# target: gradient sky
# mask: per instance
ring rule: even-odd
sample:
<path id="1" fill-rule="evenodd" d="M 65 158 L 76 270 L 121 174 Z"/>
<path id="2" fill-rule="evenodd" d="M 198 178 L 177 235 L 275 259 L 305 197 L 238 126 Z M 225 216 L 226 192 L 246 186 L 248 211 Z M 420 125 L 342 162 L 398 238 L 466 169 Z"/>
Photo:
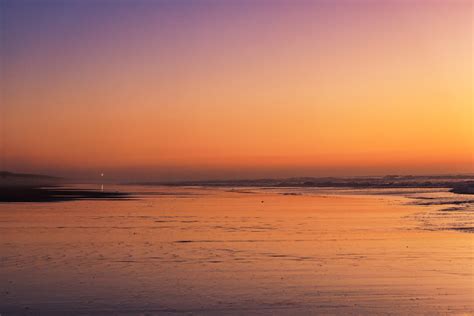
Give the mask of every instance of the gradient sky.
<path id="1" fill-rule="evenodd" d="M 473 1 L 397 0 L 362 1 L 350 0 L 296 1 L 193 1 L 175 0 L 122 1 L 88 0 L 41 1 L 1 0 L 1 89 L 2 169 L 70 176 L 93 177 L 103 171 L 113 179 L 184 179 L 345 175 L 453 173 L 474 172 L 473 93 Z"/>

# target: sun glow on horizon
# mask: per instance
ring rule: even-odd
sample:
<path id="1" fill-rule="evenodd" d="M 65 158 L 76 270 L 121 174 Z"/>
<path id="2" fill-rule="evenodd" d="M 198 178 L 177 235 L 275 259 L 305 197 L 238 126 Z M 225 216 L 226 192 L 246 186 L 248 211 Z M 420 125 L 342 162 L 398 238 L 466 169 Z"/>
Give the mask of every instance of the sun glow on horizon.
<path id="1" fill-rule="evenodd" d="M 55 172 L 74 174 L 96 170 L 127 176 L 145 177 L 150 171 L 165 178 L 250 176 L 353 174 L 474 172 L 472 10 L 472 1 L 342 1 L 240 1 L 225 3 L 210 1 L 183 2 L 157 1 L 118 2 L 96 1 L 81 2 L 5 1 L 1 2 L 2 20 L 1 67 L 2 107 L 6 169 Z"/>

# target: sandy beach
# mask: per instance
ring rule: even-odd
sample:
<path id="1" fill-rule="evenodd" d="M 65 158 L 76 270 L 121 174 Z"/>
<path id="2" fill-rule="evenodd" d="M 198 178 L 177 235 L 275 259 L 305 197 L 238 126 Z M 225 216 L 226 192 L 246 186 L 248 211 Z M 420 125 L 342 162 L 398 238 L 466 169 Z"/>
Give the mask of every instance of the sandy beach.
<path id="1" fill-rule="evenodd" d="M 411 315 L 474 315 L 474 231 L 473 0 L 186 0 L 0 0 L 0 316 L 23 315 L 141 315 Z"/>
<path id="2" fill-rule="evenodd" d="M 473 234 L 469 233 L 473 225 L 471 203 L 455 203 L 470 198 L 438 189 L 360 190 L 317 188 L 216 188 L 113 186 L 114 191 L 130 192 L 139 198 L 131 200 L 86 200 L 55 203 L 0 203 L 0 245 L 2 256 L 0 263 L 0 278 L 3 284 L 0 294 L 0 313 L 7 315 L 182 314 L 326 314 L 336 315 L 351 314 L 474 314 Z"/>

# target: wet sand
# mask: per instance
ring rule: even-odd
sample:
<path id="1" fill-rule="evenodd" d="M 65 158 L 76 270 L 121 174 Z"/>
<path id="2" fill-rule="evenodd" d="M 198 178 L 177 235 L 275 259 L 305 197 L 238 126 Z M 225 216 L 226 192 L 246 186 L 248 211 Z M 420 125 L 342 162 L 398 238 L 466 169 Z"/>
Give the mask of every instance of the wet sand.
<path id="1" fill-rule="evenodd" d="M 0 293 L 0 313 L 5 315 L 28 314 L 34 315 L 127 314 L 166 314 L 185 313 L 218 315 L 227 314 L 333 314 L 431 314 L 474 314 L 474 235 L 467 229 L 472 226 L 473 213 L 469 202 L 458 203 L 463 196 L 439 190 L 386 191 L 321 189 L 213 188 L 117 186 L 111 189 L 131 193 L 140 198 L 135 200 L 86 200 L 57 203 L 0 203 L 0 278 L 2 282 Z"/>
<path id="2" fill-rule="evenodd" d="M 93 200 L 106 199 L 110 200 L 115 199 L 120 200 L 118 199 L 132 198 L 129 193 L 121 192 L 116 192 L 87 189 L 81 189 L 58 186 L 36 186 L 24 185 L 22 186 L 0 186 L 0 202 L 59 202 L 81 200 Z"/>

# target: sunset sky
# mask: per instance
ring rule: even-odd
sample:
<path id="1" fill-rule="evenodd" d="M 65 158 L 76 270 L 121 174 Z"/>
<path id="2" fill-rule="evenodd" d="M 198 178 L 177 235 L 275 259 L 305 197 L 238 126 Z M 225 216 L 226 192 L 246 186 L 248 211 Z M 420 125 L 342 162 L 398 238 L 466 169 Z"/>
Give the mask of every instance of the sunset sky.
<path id="1" fill-rule="evenodd" d="M 352 0 L 279 1 L 263 0 L 197 1 L 173 0 L 123 1 L 87 0 L 81 1 L 1 0 L 1 98 L 0 109 L 2 169 L 77 177 L 94 177 L 103 172 L 113 179 L 153 179 L 157 180 L 346 175 L 453 173 L 474 172 L 473 93 L 473 1 L 397 0 L 362 1 Z"/>

